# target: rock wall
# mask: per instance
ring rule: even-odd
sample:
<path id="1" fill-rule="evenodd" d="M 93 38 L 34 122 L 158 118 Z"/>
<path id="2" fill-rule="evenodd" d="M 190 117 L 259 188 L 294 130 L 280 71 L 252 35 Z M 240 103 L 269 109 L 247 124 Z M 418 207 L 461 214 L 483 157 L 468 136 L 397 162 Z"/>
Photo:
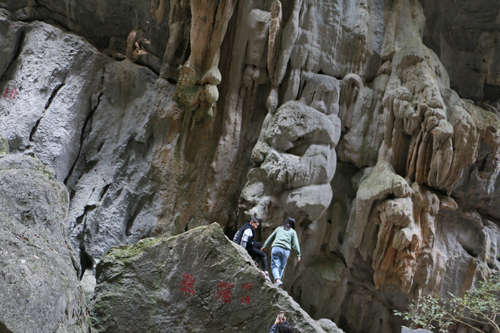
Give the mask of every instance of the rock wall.
<path id="1" fill-rule="evenodd" d="M 66 219 L 68 211 L 69 197 L 64 185 L 56 180 L 52 170 L 35 158 L 12 154 L 0 156 L 0 316 L 0 331 L 6 333 L 27 332 L 55 332 L 60 333 L 71 332 L 80 333 L 89 332 L 90 326 L 87 307 L 79 282 L 77 272 L 74 266 L 78 266 L 66 234 Z"/>
<path id="2" fill-rule="evenodd" d="M 452 87 L 463 97 L 482 101 L 483 107 L 488 108 L 488 104 L 496 104 L 500 92 L 500 86 L 498 76 L 499 62 L 498 29 L 498 13 L 500 6 L 498 2 L 485 0 L 472 2 L 464 1 L 444 1 L 436 2 L 424 0 L 421 1 L 427 21 L 424 33 L 424 40 L 428 46 L 434 50 L 448 71 Z M 445 11 L 447 15 L 442 15 Z"/>
<path id="3" fill-rule="evenodd" d="M 104 55 L 81 38 L 44 23 L 36 22 L 23 24 L 10 21 L 8 13 L 4 13 L 4 22 L 9 29 L 4 32 L 6 37 L 14 28 L 21 31 L 13 60 L 5 59 L 7 68 L 2 77 L 3 97 L 0 101 L 0 128 L 12 151 L 36 155 L 44 163 L 54 168 L 57 179 L 65 183 L 70 193 L 69 226 L 75 249 L 81 249 L 82 256 L 97 259 L 112 246 L 129 241 L 134 242 L 148 235 L 154 227 L 158 210 L 154 205 L 153 173 L 151 165 L 153 159 L 155 138 L 153 133 L 156 125 L 160 126 L 161 117 L 154 117 L 153 107 L 159 103 L 157 90 L 162 90 L 162 96 L 173 96 L 173 89 L 168 85 L 156 86 L 156 75 L 143 67 L 132 66 L 128 60 L 117 62 Z"/>
<path id="4" fill-rule="evenodd" d="M 462 293 L 491 270 L 500 268 L 499 198 L 500 138 L 498 63 L 498 4 L 494 1 L 335 0 L 331 1 L 219 0 L 208 3 L 195 0 L 108 1 L 0 0 L 0 132 L 13 152 L 34 155 L 54 169 L 57 179 L 64 182 L 70 194 L 68 227 L 83 269 L 90 271 L 111 246 L 134 242 L 151 235 L 174 235 L 217 220 L 229 236 L 251 213 L 265 219 L 259 236 L 264 238 L 289 215 L 295 216 L 305 259 L 299 264 L 289 262 L 284 286 L 313 318 L 330 317 L 348 332 L 399 332 L 401 323 L 391 315 L 393 308 L 403 309 L 410 298 L 427 293 Z"/>

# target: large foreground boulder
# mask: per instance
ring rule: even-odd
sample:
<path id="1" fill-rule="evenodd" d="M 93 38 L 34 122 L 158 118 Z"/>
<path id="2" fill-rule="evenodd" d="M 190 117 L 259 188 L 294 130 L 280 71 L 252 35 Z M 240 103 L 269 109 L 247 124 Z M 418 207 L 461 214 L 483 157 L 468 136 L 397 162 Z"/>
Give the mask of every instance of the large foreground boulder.
<path id="1" fill-rule="evenodd" d="M 283 290 L 275 288 L 265 280 L 248 255 L 242 248 L 229 241 L 218 224 L 214 223 L 208 226 L 198 227 L 174 237 L 145 239 L 134 245 L 114 248 L 104 257 L 97 267 L 97 278 L 98 282 L 93 308 L 94 326 L 100 332 L 150 332 L 267 332 L 279 311 L 284 311 L 294 324 L 298 332 L 343 332 L 328 320 L 315 321 Z"/>
<path id="2" fill-rule="evenodd" d="M 73 257 L 65 237 L 64 224 L 67 216 L 69 197 L 64 185 L 55 179 L 53 171 L 45 166 L 38 160 L 27 156 L 8 154 L 0 158 L 0 333 L 38 333 L 42 332 L 59 333 L 78 333 L 88 332 L 88 324 L 84 300 L 75 269 L 72 263 Z"/>

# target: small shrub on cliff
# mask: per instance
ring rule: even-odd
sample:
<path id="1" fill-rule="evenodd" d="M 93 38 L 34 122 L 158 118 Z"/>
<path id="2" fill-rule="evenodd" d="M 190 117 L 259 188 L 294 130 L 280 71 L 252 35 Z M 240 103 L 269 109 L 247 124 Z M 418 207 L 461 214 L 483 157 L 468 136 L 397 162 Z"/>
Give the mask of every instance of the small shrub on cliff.
<path id="1" fill-rule="evenodd" d="M 437 332 L 446 333 L 454 324 L 467 326 L 476 332 L 485 332 L 483 329 L 487 327 L 493 329 L 495 333 L 500 333 L 499 321 L 500 317 L 500 274 L 492 274 L 488 280 L 483 282 L 479 282 L 477 288 L 467 291 L 463 297 L 458 297 L 452 294 L 445 300 L 438 297 L 429 295 L 420 297 L 411 303 L 407 312 L 394 311 L 395 315 L 409 321 L 413 328 L 422 328 Z"/>

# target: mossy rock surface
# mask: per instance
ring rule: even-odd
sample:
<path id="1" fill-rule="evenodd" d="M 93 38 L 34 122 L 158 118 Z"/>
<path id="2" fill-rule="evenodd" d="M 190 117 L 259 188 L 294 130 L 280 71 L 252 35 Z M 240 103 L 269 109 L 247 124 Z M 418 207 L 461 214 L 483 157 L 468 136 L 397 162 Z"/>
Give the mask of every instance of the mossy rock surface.
<path id="1" fill-rule="evenodd" d="M 264 332 L 270 328 L 278 312 L 283 310 L 295 324 L 299 332 L 342 332 L 338 330 L 323 330 L 285 291 L 276 288 L 266 281 L 246 252 L 227 238 L 218 224 L 198 227 L 174 237 L 145 239 L 133 245 L 113 248 L 102 259 L 97 268 L 97 286 L 93 309 L 94 328 L 101 332 L 252 332 Z"/>
<path id="2" fill-rule="evenodd" d="M 9 148 L 8 141 L 4 138 L 0 137 L 0 157 L 9 153 Z"/>

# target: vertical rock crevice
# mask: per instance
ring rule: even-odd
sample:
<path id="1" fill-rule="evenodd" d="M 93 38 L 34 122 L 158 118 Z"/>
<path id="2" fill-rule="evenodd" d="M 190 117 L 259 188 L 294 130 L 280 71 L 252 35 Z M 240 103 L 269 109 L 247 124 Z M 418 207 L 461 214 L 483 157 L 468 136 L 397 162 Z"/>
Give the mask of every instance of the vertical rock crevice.
<path id="1" fill-rule="evenodd" d="M 78 152 L 68 172 L 68 173 L 64 179 L 64 183 L 67 184 L 72 175 L 75 168 L 80 158 L 86 136 L 90 130 L 89 126 L 91 126 L 92 118 L 95 113 L 99 107 L 101 100 L 103 96 L 104 80 L 105 74 L 105 66 L 102 69 L 101 77 L 98 88 L 96 91 L 95 95 L 90 97 L 90 110 L 85 119 L 81 128 L 79 144 Z"/>
<path id="2" fill-rule="evenodd" d="M 59 91 L 63 88 L 65 84 L 64 79 L 63 82 L 62 82 L 55 87 L 51 93 L 51 94 L 45 105 L 44 110 L 40 117 L 35 124 L 30 132 L 29 141 L 33 141 L 33 138 L 44 115 L 47 111 L 52 103 L 53 100 L 56 96 Z"/>

